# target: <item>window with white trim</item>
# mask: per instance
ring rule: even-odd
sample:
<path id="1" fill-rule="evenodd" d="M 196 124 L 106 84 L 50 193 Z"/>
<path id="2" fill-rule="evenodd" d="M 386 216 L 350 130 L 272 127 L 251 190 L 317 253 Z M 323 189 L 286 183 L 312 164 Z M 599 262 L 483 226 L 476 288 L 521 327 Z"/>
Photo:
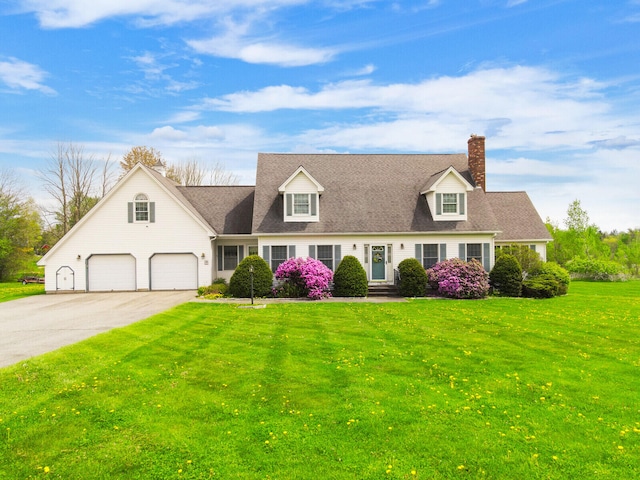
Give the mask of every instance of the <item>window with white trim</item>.
<path id="1" fill-rule="evenodd" d="M 256 245 L 249 245 L 248 248 L 248 255 L 258 255 L 259 253 L 258 246 Z"/>
<path id="2" fill-rule="evenodd" d="M 238 246 L 223 246 L 223 270 L 235 270 L 238 264 Z"/>
<path id="3" fill-rule="evenodd" d="M 439 260 L 438 244 L 423 244 L 423 248 L 422 263 L 424 268 L 426 269 L 430 268 L 436 264 Z"/>
<path id="4" fill-rule="evenodd" d="M 135 208 L 135 222 L 149 222 L 149 200 L 146 194 L 141 193 L 136 195 L 134 204 Z"/>
<path id="5" fill-rule="evenodd" d="M 333 245 L 317 245 L 317 260 L 321 261 L 325 265 L 330 269 L 334 271 L 334 249 Z"/>
<path id="6" fill-rule="evenodd" d="M 271 246 L 271 270 L 275 273 L 279 265 L 288 259 L 287 246 Z"/>
<path id="7" fill-rule="evenodd" d="M 295 193 L 293 196 L 293 211 L 294 215 L 310 215 L 310 194 Z"/>
<path id="8" fill-rule="evenodd" d="M 473 259 L 475 259 L 482 264 L 483 263 L 482 250 L 482 243 L 470 243 L 466 245 L 466 261 L 470 261 Z"/>
<path id="9" fill-rule="evenodd" d="M 458 201 L 457 203 L 458 195 L 455 193 L 442 193 L 442 208 L 443 214 L 451 213 L 455 214 L 458 213 Z"/>

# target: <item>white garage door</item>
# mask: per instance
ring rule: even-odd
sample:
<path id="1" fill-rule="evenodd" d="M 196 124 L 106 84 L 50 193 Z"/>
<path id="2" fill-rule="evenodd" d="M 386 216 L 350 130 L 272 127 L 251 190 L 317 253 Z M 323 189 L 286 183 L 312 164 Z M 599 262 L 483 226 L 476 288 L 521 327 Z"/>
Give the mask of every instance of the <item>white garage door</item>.
<path id="1" fill-rule="evenodd" d="M 88 291 L 132 291 L 136 290 L 136 263 L 135 259 L 132 255 L 126 254 L 111 255 L 105 254 L 92 255 L 88 260 Z"/>
<path id="2" fill-rule="evenodd" d="M 154 254 L 151 259 L 151 290 L 195 290 L 198 286 L 197 257 L 192 254 L 183 254 L 179 253 L 167 254 Z"/>

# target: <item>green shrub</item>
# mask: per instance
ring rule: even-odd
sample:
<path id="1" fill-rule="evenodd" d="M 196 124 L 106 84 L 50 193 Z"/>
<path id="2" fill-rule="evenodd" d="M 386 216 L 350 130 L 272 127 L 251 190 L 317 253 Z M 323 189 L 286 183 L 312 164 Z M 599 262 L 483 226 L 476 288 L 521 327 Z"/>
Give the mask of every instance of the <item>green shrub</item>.
<path id="1" fill-rule="evenodd" d="M 408 258 L 400 262 L 398 268 L 400 279 L 399 291 L 401 296 L 408 297 L 421 297 L 426 295 L 427 275 L 425 270 L 420 261 L 414 258 Z"/>
<path id="2" fill-rule="evenodd" d="M 557 295 L 559 290 L 559 283 L 553 275 L 547 274 L 540 274 L 524 281 L 522 287 L 522 296 L 532 298 L 551 298 Z"/>
<path id="3" fill-rule="evenodd" d="M 359 261 L 355 256 L 347 255 L 341 261 L 334 273 L 333 280 L 334 284 L 333 295 L 339 297 L 366 297 L 368 293 L 368 283 L 366 273 Z"/>
<path id="4" fill-rule="evenodd" d="M 567 294 L 571 278 L 568 271 L 563 268 L 554 262 L 545 262 L 531 275 L 534 277 L 540 275 L 550 275 L 554 277 L 559 284 L 559 288 L 558 295 L 563 295 Z"/>
<path id="5" fill-rule="evenodd" d="M 244 258 L 237 266 L 229 282 L 229 292 L 233 297 L 240 298 L 247 298 L 251 296 L 251 277 L 248 266 L 252 265 L 254 269 L 253 280 L 254 296 L 261 297 L 270 296 L 273 282 L 273 274 L 268 264 L 259 255 L 251 255 Z"/>
<path id="6" fill-rule="evenodd" d="M 566 263 L 566 268 L 573 278 L 577 278 L 598 281 L 607 281 L 626 280 L 624 267 L 619 263 L 611 261 L 590 259 L 584 259 L 576 257 Z"/>
<path id="7" fill-rule="evenodd" d="M 489 278 L 490 284 L 499 295 L 511 297 L 519 297 L 522 290 L 522 269 L 519 262 L 515 256 L 503 253 L 497 259 L 493 268 L 490 273 Z"/>
<path id="8" fill-rule="evenodd" d="M 496 249 L 496 263 L 502 254 L 508 254 L 514 256 L 518 261 L 524 274 L 531 272 L 536 271 L 543 263 L 540 257 L 540 254 L 530 248 L 529 245 L 515 244 L 509 245 Z"/>
<path id="9" fill-rule="evenodd" d="M 198 288 L 198 296 L 207 297 L 215 296 L 218 297 L 222 297 L 226 295 L 229 288 L 227 282 L 224 278 L 220 278 L 215 280 L 211 285 Z"/>

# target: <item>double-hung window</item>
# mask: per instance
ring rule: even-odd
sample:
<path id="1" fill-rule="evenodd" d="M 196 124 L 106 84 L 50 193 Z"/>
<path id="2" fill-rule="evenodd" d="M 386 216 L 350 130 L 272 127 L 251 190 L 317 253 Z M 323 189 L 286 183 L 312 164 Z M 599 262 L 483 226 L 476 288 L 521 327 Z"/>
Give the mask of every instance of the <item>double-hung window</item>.
<path id="1" fill-rule="evenodd" d="M 294 215 L 310 215 L 310 194 L 303 194 L 297 193 L 293 195 L 293 211 Z"/>
<path id="2" fill-rule="evenodd" d="M 288 259 L 287 252 L 287 246 L 271 246 L 271 270 L 275 273 L 279 265 Z"/>
<path id="3" fill-rule="evenodd" d="M 330 269 L 334 271 L 334 249 L 333 245 L 317 245 L 317 260 L 321 261 L 325 265 Z"/>
<path id="4" fill-rule="evenodd" d="M 438 244 L 423 244 L 423 248 L 422 263 L 424 268 L 426 269 L 430 268 L 435 265 L 439 261 L 438 248 Z"/>
<path id="5" fill-rule="evenodd" d="M 473 259 L 475 259 L 482 264 L 483 263 L 482 250 L 482 244 L 478 243 L 470 243 L 466 245 L 466 261 L 470 261 Z"/>
<path id="6" fill-rule="evenodd" d="M 451 213 L 455 214 L 458 213 L 458 195 L 455 193 L 443 193 L 442 196 L 442 210 L 444 214 Z"/>

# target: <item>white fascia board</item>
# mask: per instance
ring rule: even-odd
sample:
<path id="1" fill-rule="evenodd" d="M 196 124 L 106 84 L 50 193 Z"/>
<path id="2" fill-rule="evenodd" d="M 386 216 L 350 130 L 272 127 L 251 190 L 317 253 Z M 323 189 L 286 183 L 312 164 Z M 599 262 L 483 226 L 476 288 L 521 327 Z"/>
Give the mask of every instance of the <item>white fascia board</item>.
<path id="1" fill-rule="evenodd" d="M 280 194 L 284 194 L 289 183 L 300 173 L 302 173 L 316 186 L 318 193 L 324 192 L 324 187 L 318 182 L 315 179 L 303 166 L 299 166 L 294 173 L 287 178 L 280 186 L 278 190 Z"/>
<path id="2" fill-rule="evenodd" d="M 465 188 L 466 191 L 473 191 L 474 187 L 451 165 L 447 170 L 444 171 L 437 181 L 435 181 L 431 187 L 424 191 L 419 193 L 422 195 L 436 191 L 438 186 L 443 180 L 447 176 L 452 173 Z"/>

